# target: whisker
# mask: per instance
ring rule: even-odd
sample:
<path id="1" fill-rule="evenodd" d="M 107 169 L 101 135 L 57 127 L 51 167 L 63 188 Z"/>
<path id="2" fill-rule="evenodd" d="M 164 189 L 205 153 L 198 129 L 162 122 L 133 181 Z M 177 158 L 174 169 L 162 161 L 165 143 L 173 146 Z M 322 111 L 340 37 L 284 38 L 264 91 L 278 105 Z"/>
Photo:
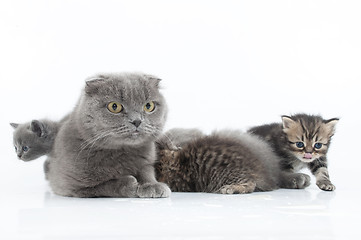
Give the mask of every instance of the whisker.
<path id="1" fill-rule="evenodd" d="M 126 129 L 128 128 L 125 126 L 121 126 L 121 127 L 105 130 L 98 133 L 92 137 L 86 140 L 80 145 L 79 150 L 80 150 L 78 154 L 76 159 L 78 159 L 79 156 L 81 152 L 83 152 L 87 147 L 88 149 L 88 157 L 92 149 L 96 142 L 107 138 L 107 137 L 115 132 L 115 134 L 119 134 L 120 133 Z"/>

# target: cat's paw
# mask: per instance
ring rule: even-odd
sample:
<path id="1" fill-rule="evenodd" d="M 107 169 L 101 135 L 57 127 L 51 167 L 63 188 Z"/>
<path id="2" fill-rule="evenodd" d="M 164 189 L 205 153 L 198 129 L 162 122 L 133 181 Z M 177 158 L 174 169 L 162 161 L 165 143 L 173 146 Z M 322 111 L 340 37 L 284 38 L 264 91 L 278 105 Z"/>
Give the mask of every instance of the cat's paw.
<path id="1" fill-rule="evenodd" d="M 307 174 L 301 173 L 294 173 L 287 175 L 287 176 L 284 180 L 282 185 L 280 186 L 283 188 L 298 189 L 302 189 L 307 187 L 310 185 L 311 179 Z"/>
<path id="2" fill-rule="evenodd" d="M 321 181 L 317 181 L 316 184 L 321 190 L 328 191 L 333 191 L 337 188 L 328 180 L 319 180 Z"/>
<path id="3" fill-rule="evenodd" d="M 137 190 L 139 186 L 139 184 L 137 180 L 134 176 L 129 175 L 119 179 L 120 180 L 118 180 L 121 187 L 120 186 L 119 192 L 120 190 L 120 195 L 126 197 L 137 197 Z"/>
<path id="4" fill-rule="evenodd" d="M 218 192 L 222 194 L 241 194 L 250 193 L 254 192 L 256 185 L 256 184 L 252 182 L 247 182 L 249 183 L 238 184 L 224 185 Z"/>
<path id="5" fill-rule="evenodd" d="M 171 192 L 170 188 L 165 184 L 163 183 L 158 183 L 160 182 L 156 183 L 148 183 L 140 185 L 138 189 L 138 196 L 141 198 L 165 198 L 170 196 Z"/>
<path id="6" fill-rule="evenodd" d="M 295 189 L 303 189 L 309 186 L 310 184 L 311 179 L 309 175 L 301 173 L 297 173 L 292 180 Z"/>

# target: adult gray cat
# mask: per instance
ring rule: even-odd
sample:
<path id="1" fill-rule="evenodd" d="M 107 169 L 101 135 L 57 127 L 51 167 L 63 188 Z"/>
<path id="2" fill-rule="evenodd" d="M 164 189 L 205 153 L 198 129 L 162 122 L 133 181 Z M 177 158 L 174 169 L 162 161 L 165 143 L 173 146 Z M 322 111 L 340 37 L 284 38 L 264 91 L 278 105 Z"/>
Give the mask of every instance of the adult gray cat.
<path id="1" fill-rule="evenodd" d="M 281 187 L 294 188 L 303 188 L 309 185 L 309 180 L 305 174 L 299 173 L 289 173 L 282 171 L 279 167 L 279 157 L 275 154 L 267 143 L 256 136 L 246 133 L 241 133 L 237 131 L 226 131 L 216 132 L 208 136 L 197 130 L 187 129 L 172 129 L 163 135 L 163 137 L 157 141 L 159 152 L 159 159 L 156 164 L 156 171 L 158 180 L 167 183 L 173 191 L 188 192 L 207 192 L 227 194 L 242 193 L 250 193 L 254 191 L 270 191 Z M 177 146 L 179 148 L 175 150 L 173 146 Z"/>
<path id="2" fill-rule="evenodd" d="M 56 135 L 60 126 L 60 122 L 56 122 L 48 120 L 31 120 L 33 121 L 22 124 L 10 123 L 10 124 L 14 129 L 13 138 L 13 142 L 15 147 L 15 151 L 19 159 L 25 161 L 30 161 L 38 158 L 44 155 L 50 154 L 53 148 L 54 143 Z"/>
<path id="3" fill-rule="evenodd" d="M 53 151 L 53 155 L 49 157 L 49 163 L 47 177 L 54 192 L 60 195 L 78 197 L 166 197 L 170 196 L 170 189 L 164 184 L 156 181 L 153 165 L 156 159 L 155 145 L 154 141 L 161 133 L 166 119 L 167 109 L 165 100 L 159 91 L 159 79 L 148 75 L 132 73 L 120 73 L 118 74 L 105 74 L 94 76 L 88 80 L 77 105 L 60 129 L 56 138 Z"/>

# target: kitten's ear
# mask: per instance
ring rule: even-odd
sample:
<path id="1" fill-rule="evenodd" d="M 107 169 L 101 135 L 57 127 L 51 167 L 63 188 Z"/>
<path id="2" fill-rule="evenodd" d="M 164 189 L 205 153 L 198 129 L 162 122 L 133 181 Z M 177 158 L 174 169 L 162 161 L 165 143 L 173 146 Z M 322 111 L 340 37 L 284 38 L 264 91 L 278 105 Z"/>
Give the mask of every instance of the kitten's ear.
<path id="1" fill-rule="evenodd" d="M 339 118 L 334 118 L 324 121 L 326 128 L 326 129 L 329 133 L 330 137 L 331 136 L 335 133 L 335 127 L 339 120 Z"/>
<path id="2" fill-rule="evenodd" d="M 36 133 L 38 137 L 45 137 L 46 135 L 46 131 L 45 127 L 43 123 L 37 120 L 33 120 L 30 125 L 31 125 L 31 130 L 35 133 Z"/>
<path id="3" fill-rule="evenodd" d="M 100 85 L 104 82 L 105 79 L 101 78 L 91 78 L 86 80 L 85 92 L 90 95 L 97 93 Z"/>
<path id="4" fill-rule="evenodd" d="M 283 129 L 287 129 L 291 128 L 295 123 L 296 125 L 296 123 L 291 117 L 284 115 L 282 117 Z"/>
<path id="5" fill-rule="evenodd" d="M 147 74 L 144 74 L 144 76 L 151 84 L 153 86 L 157 88 L 159 88 L 159 84 L 161 80 L 161 79 L 155 76 Z"/>
<path id="6" fill-rule="evenodd" d="M 15 129 L 21 124 L 14 123 L 10 123 L 11 126 Z"/>

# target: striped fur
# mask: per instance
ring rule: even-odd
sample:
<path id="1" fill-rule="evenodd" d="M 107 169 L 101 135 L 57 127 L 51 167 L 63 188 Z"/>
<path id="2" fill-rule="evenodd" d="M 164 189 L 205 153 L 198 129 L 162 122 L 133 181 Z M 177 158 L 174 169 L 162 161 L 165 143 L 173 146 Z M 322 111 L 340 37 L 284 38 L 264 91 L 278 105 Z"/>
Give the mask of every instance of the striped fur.
<path id="1" fill-rule="evenodd" d="M 327 154 L 331 141 L 331 139 L 335 131 L 335 126 L 339 119 L 337 118 L 326 120 L 319 116 L 308 115 L 304 114 L 299 114 L 291 116 L 282 116 L 282 123 L 277 123 L 259 126 L 251 128 L 248 132 L 261 137 L 265 140 L 269 142 L 275 152 L 281 159 L 280 164 L 280 168 L 285 171 L 296 172 L 304 167 L 308 167 L 316 177 L 316 184 L 323 190 L 334 190 L 335 186 L 330 181 L 327 169 Z M 299 148 L 297 145 L 300 141 L 304 146 Z M 321 148 L 316 148 L 317 143 L 321 144 Z"/>
<path id="2" fill-rule="evenodd" d="M 181 145 L 180 150 L 173 150 L 159 146 L 159 160 L 156 164 L 156 174 L 158 180 L 168 184 L 172 191 L 183 192 L 202 192 L 227 194 L 242 193 L 249 193 L 255 191 L 270 191 L 278 188 L 278 159 L 266 143 L 258 138 L 249 134 L 241 134 L 237 132 L 226 131 L 214 133 L 208 136 L 198 134 L 193 134 L 188 130 L 187 135 L 183 133 L 183 139 L 174 144 L 178 146 Z M 173 138 L 168 136 L 169 139 L 180 139 L 177 137 Z M 163 140 L 160 144 L 164 144 Z"/>

